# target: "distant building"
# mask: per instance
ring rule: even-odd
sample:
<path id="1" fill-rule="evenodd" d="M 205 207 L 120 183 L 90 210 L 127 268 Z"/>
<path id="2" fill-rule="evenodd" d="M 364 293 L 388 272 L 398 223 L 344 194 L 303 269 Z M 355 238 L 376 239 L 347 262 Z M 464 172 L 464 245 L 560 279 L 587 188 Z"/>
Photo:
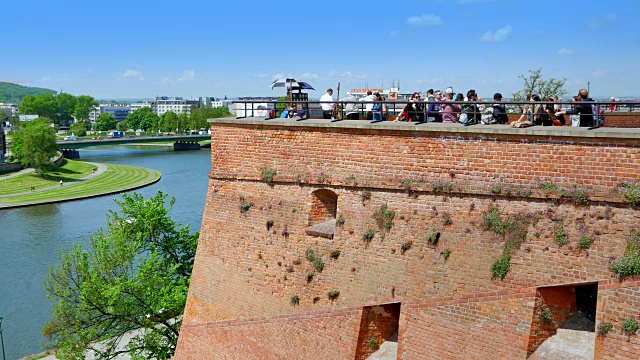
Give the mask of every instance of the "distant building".
<path id="1" fill-rule="evenodd" d="M 116 118 L 117 122 L 120 122 L 126 119 L 126 118 L 132 111 L 131 106 L 127 105 L 122 105 L 107 103 L 103 104 L 100 104 L 92 110 L 89 115 L 89 119 L 92 124 L 94 124 L 98 116 L 103 113 L 110 113 Z"/>
<path id="2" fill-rule="evenodd" d="M 147 107 L 154 109 L 151 102 L 143 102 L 141 103 L 134 103 L 130 105 L 131 111 L 132 112 L 133 112 L 142 108 Z"/>
<path id="3" fill-rule="evenodd" d="M 38 118 L 40 116 L 38 115 L 19 115 L 19 118 L 21 122 L 28 121 L 32 121 Z"/>
<path id="4" fill-rule="evenodd" d="M 190 99 L 191 100 L 186 100 L 181 97 L 170 97 L 162 96 L 160 97 L 156 97 L 154 102 L 155 104 L 155 111 L 157 115 L 161 115 L 167 112 L 171 111 L 179 115 L 184 114 L 182 113 L 190 114 L 192 107 L 200 107 L 200 100 Z"/>

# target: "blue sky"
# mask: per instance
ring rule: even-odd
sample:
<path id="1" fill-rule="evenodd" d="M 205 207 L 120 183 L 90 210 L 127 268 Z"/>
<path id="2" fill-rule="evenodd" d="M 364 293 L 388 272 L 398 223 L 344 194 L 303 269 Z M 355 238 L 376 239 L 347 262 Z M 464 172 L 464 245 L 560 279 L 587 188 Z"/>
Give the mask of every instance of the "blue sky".
<path id="1" fill-rule="evenodd" d="M 496 91 L 508 95 L 523 87 L 518 76 L 540 67 L 546 77 L 567 78 L 565 88 L 571 95 L 589 82 L 592 96 L 640 97 L 640 74 L 637 63 L 640 55 L 640 33 L 636 24 L 640 16 L 640 0 L 600 1 L 443 0 L 373 1 L 187 1 L 26 1 L 4 1 L 0 32 L 4 51 L 0 59 L 0 80 L 63 90 L 74 95 L 87 94 L 99 98 L 140 98 L 157 96 L 283 96 L 282 87 L 271 90 L 268 86 L 274 78 L 288 76 L 310 82 L 318 90 L 309 92 L 311 97 L 319 98 L 327 88 L 341 83 L 341 96 L 351 87 L 387 87 L 400 81 L 401 93 L 451 86 L 459 93 L 474 87 L 486 99 Z"/>

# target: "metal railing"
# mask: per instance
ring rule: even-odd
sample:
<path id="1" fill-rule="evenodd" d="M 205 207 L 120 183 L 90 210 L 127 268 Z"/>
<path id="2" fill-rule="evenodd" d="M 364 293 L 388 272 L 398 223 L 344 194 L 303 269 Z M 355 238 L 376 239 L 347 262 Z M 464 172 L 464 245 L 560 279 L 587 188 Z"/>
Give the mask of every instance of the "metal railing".
<path id="1" fill-rule="evenodd" d="M 368 120 L 372 123 L 376 123 L 393 120 L 390 118 L 401 113 L 409 102 L 388 100 L 384 101 L 347 101 L 343 100 L 330 102 L 316 101 L 300 101 L 246 100 L 232 102 L 236 104 L 237 119 L 249 117 L 258 117 L 267 120 L 284 117 L 291 118 L 300 121 L 315 118 L 322 118 L 322 104 L 331 104 L 333 109 L 331 121 L 354 120 L 344 117 L 349 113 L 358 113 L 357 119 Z M 434 113 L 427 112 L 429 105 L 457 104 L 461 107 L 471 107 L 473 112 L 464 111 L 470 118 L 475 119 L 479 118 L 478 110 L 482 114 L 482 108 L 487 108 L 497 104 L 502 105 L 505 111 L 505 115 L 519 115 L 528 114 L 523 110 L 537 105 L 544 107 L 552 106 L 555 111 L 565 111 L 570 109 L 575 105 L 590 105 L 593 114 L 579 114 L 582 118 L 582 127 L 592 129 L 602 126 L 600 115 L 604 115 L 605 121 L 608 116 L 635 116 L 632 111 L 640 107 L 640 102 L 628 101 L 613 102 L 607 101 L 556 102 L 546 101 L 436 101 L 418 101 L 420 111 L 413 111 L 421 121 L 415 121 L 416 125 L 430 123 L 429 119 Z M 381 120 L 373 120 L 372 115 L 378 111 L 368 110 L 367 105 L 384 104 L 386 108 L 386 117 L 381 116 Z M 476 120 L 463 125 L 479 125 Z M 604 114 L 594 114 L 593 110 L 604 111 Z M 615 106 L 615 111 L 610 110 L 611 105 Z M 459 115 L 460 111 L 452 113 Z M 286 111 L 286 116 L 281 115 Z M 588 126 L 584 124 L 588 122 Z"/>

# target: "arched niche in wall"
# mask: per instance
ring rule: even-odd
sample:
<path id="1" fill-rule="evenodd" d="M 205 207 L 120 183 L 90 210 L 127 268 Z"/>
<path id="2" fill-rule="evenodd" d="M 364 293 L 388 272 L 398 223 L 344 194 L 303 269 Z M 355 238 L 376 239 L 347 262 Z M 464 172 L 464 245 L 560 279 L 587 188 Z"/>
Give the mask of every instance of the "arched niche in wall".
<path id="1" fill-rule="evenodd" d="M 308 222 L 309 227 L 306 229 L 306 233 L 313 236 L 318 236 L 332 239 L 335 231 L 338 195 L 334 192 L 328 189 L 318 189 L 310 195 L 309 219 Z"/>

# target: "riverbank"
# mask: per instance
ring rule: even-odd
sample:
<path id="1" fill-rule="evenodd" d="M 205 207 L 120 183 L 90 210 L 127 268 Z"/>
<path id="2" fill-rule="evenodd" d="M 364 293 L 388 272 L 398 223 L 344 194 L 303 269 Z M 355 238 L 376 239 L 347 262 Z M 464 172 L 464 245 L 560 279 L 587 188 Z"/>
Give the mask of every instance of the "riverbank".
<path id="1" fill-rule="evenodd" d="M 0 178 L 5 184 L 5 188 L 9 191 L 0 192 L 0 209 L 12 208 L 61 202 L 96 197 L 140 188 L 154 183 L 160 180 L 161 174 L 155 170 L 125 165 L 93 163 L 67 160 L 67 167 L 62 167 L 58 173 L 64 174 L 64 180 L 57 181 L 62 176 L 53 177 L 55 182 L 45 180 L 28 169 Z"/>

